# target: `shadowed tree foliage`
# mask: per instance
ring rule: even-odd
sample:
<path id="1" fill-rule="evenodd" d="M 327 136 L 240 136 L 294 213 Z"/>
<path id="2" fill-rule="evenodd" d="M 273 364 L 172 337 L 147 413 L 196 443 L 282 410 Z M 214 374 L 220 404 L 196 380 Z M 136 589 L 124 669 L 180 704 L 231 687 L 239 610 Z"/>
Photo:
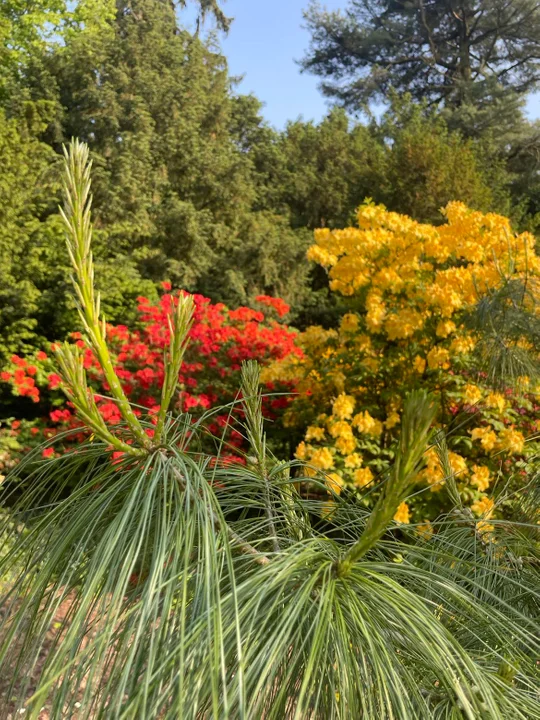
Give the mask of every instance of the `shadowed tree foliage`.
<path id="1" fill-rule="evenodd" d="M 507 170 L 505 161 L 493 149 L 493 145 L 480 140 L 464 138 L 461 132 L 449 128 L 448 124 L 440 114 L 427 108 L 425 103 L 421 104 L 412 103 L 409 96 L 400 99 L 394 94 L 390 111 L 383 115 L 377 132 L 385 144 L 385 179 L 382 200 L 389 209 L 409 215 L 420 221 L 439 224 L 444 220 L 440 210 L 453 200 L 461 200 L 475 209 L 508 215 L 512 211 L 510 195 L 511 178 Z"/>

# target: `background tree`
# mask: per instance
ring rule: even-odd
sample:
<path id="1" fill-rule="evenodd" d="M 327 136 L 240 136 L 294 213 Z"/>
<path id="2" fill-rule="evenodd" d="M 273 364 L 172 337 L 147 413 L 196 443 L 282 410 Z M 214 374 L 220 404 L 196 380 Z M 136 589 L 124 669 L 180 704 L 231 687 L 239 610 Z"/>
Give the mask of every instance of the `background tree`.
<path id="1" fill-rule="evenodd" d="M 281 184 L 283 202 L 290 212 L 292 225 L 313 228 L 324 226 L 342 226 L 347 223 L 353 210 L 368 195 L 381 186 L 384 169 L 384 148 L 367 126 L 353 123 L 341 109 L 334 109 L 319 123 L 298 121 L 289 123 L 282 136 L 280 145 L 285 159 Z"/>
<path id="2" fill-rule="evenodd" d="M 58 251 L 54 238 L 60 227 L 50 213 L 58 187 L 54 174 L 55 155 L 50 147 L 36 139 L 36 134 L 43 126 L 43 119 L 35 112 L 36 106 L 27 106 L 27 116 L 18 120 L 8 119 L 0 110 L 0 163 L 1 171 L 0 194 L 0 358 L 5 359 L 10 353 L 27 351 L 38 342 L 41 332 L 38 328 L 42 292 L 58 266 Z"/>
<path id="3" fill-rule="evenodd" d="M 512 179 L 504 160 L 490 142 L 463 137 L 460 131 L 451 129 L 441 114 L 421 104 L 411 102 L 410 95 L 403 98 L 393 96 L 390 110 L 384 114 L 375 130 L 385 144 L 385 163 L 384 182 L 374 196 L 394 211 L 404 213 L 419 221 L 439 224 L 443 222 L 442 208 L 453 200 L 460 200 L 478 210 L 510 214 L 511 210 L 510 200 Z M 524 210 L 518 207 L 515 214 L 521 219 Z"/>
<path id="4" fill-rule="evenodd" d="M 284 294 L 289 301 L 299 301 L 306 289 L 307 262 L 303 259 L 308 242 L 307 234 L 294 232 L 271 204 L 262 200 L 263 169 L 259 171 L 243 144 L 249 136 L 256 136 L 261 157 L 271 145 L 275 134 L 263 124 L 256 99 L 236 97 L 223 55 L 179 26 L 172 3 L 159 0 L 137 0 L 117 4 L 115 18 L 108 31 L 92 38 L 84 34 L 70 36 L 68 43 L 40 56 L 27 70 L 8 106 L 11 115 L 20 114 L 22 103 L 47 102 L 53 111 L 39 137 L 59 153 L 62 144 L 74 135 L 89 142 L 95 166 L 96 248 L 99 274 L 112 262 L 126 268 L 132 288 L 140 290 L 141 278 L 156 281 L 171 279 L 175 285 L 209 294 L 216 300 L 236 305 L 250 300 L 258 294 Z M 116 297 L 107 310 L 110 321 L 129 322 L 128 299 L 122 304 L 124 289 L 109 271 L 106 282 L 99 275 L 98 284 L 109 286 L 104 298 Z M 285 258 L 294 272 L 286 278 L 280 267 Z M 240 108 L 251 104 L 253 111 L 244 118 Z"/>
<path id="5" fill-rule="evenodd" d="M 385 100 L 391 86 L 402 93 L 409 91 L 415 100 L 425 99 L 454 109 L 475 108 L 475 125 L 485 126 L 487 117 L 500 126 L 504 119 L 511 121 L 521 98 L 536 87 L 540 78 L 540 7 L 537 0 L 350 0 L 345 11 L 328 12 L 313 2 L 305 15 L 312 38 L 311 47 L 303 61 L 303 68 L 324 78 L 321 87 L 326 95 L 336 98 L 347 107 L 357 110 L 374 101 Z"/>
<path id="6" fill-rule="evenodd" d="M 442 222 L 441 208 L 454 199 L 465 200 L 475 209 L 507 212 L 509 208 L 509 189 L 511 182 L 504 163 L 487 143 L 465 137 L 458 131 L 450 129 L 444 117 L 426 105 L 413 102 L 409 94 L 400 98 L 396 93 L 389 93 L 389 110 L 379 120 L 364 124 L 351 121 L 343 109 L 335 108 L 318 124 L 300 121 L 289 123 L 282 135 L 280 143 L 282 168 L 280 172 L 281 208 L 289 210 L 292 226 L 314 228 L 323 227 L 338 228 L 350 223 L 358 206 L 368 197 L 424 222 Z"/>

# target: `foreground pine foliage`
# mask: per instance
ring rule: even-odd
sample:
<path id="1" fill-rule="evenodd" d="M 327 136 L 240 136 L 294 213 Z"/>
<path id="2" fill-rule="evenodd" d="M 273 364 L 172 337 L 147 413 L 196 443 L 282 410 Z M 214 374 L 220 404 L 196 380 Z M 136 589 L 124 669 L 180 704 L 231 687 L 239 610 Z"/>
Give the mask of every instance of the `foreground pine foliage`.
<path id="1" fill-rule="evenodd" d="M 246 466 L 226 464 L 199 451 L 202 423 L 168 415 L 192 314 L 190 298 L 181 298 L 170 320 L 172 329 L 160 410 L 154 423 L 141 419 L 127 401 L 110 362 L 105 327 L 93 289 L 88 158 L 85 146 L 74 143 L 66 158 L 66 228 L 80 312 L 87 340 L 99 359 L 123 421 L 112 429 L 105 424 L 86 385 L 82 360 L 75 346 L 66 345 L 57 352 L 66 394 L 94 435 L 93 440 L 62 456 L 37 462 L 34 455 L 24 460 L 34 482 L 13 505 L 11 516 L 25 524 L 4 521 L 7 551 L 0 556 L 1 593 L 0 676 L 8 681 L 7 696 L 32 719 L 46 706 L 52 718 L 229 718 L 308 719 L 537 718 L 540 714 L 536 667 L 539 650 L 538 540 L 534 520 L 537 505 L 522 505 L 523 516 L 517 523 L 499 523 L 489 532 L 460 505 L 422 534 L 392 524 L 396 509 L 411 492 L 432 439 L 433 399 L 421 390 L 407 397 L 394 466 L 379 482 L 380 497 L 371 513 L 335 495 L 331 504 L 302 495 L 298 464 L 280 462 L 266 451 L 256 364 L 244 365 L 242 391 L 246 436 L 251 447 Z M 443 441 L 437 441 L 443 468 L 448 465 Z M 14 488 L 8 477 L 2 503 Z M 446 487 L 452 492 L 451 472 Z"/>

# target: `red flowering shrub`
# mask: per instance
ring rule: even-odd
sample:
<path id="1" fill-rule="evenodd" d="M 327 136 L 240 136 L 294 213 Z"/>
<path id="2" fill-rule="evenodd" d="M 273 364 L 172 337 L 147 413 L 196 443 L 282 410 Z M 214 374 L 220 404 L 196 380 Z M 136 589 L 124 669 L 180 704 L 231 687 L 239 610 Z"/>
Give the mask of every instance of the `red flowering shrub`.
<path id="1" fill-rule="evenodd" d="M 241 365 L 244 360 L 255 359 L 263 364 L 292 355 L 301 356 L 302 352 L 295 343 L 296 333 L 276 320 L 268 319 L 263 312 L 246 307 L 230 310 L 224 304 L 212 304 L 210 299 L 195 294 L 195 314 L 188 347 L 179 377 L 179 387 L 173 411 L 186 412 L 198 417 L 211 408 L 233 403 L 238 395 Z M 107 336 L 109 345 L 116 361 L 116 372 L 128 397 L 138 408 L 136 413 L 152 415 L 157 410 L 164 376 L 163 353 L 169 342 L 168 316 L 175 297 L 167 292 L 155 306 L 147 298 L 139 297 L 140 328 L 133 331 L 124 326 L 109 326 Z M 37 421 L 14 421 L 0 432 L 0 440 L 10 438 L 10 453 L 0 454 L 0 468 L 12 461 L 14 450 L 24 450 L 67 429 L 76 429 L 79 424 L 69 403 L 61 391 L 61 379 L 54 371 L 54 364 L 45 352 L 40 351 L 30 358 L 12 357 L 11 365 L 0 375 L 0 380 L 11 384 L 14 394 L 29 398 L 47 408 L 48 416 Z M 85 344 L 80 333 L 74 333 L 71 338 L 83 351 L 84 365 L 100 411 L 107 423 L 114 425 L 121 421 L 116 404 L 105 397 L 109 389 L 94 354 Z M 264 398 L 265 417 L 276 419 L 288 405 L 293 384 L 289 382 L 266 384 L 264 391 L 271 394 Z M 228 424 L 229 409 L 211 416 L 207 425 L 209 432 L 219 437 Z M 288 306 L 280 299 L 261 296 L 257 300 L 281 317 L 289 310 Z M 243 437 L 236 429 L 228 429 L 226 441 L 232 447 L 242 447 Z M 75 433 L 70 438 L 76 442 L 82 441 L 84 435 Z M 240 407 L 233 407 L 233 414 L 240 415 Z"/>

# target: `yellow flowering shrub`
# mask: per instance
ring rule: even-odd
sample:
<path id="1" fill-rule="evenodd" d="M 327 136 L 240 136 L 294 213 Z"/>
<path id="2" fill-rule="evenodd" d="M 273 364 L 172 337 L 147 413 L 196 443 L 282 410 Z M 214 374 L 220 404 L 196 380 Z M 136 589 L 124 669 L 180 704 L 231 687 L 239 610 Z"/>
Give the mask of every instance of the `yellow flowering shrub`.
<path id="1" fill-rule="evenodd" d="M 446 223 L 440 226 L 422 224 L 373 204 L 363 205 L 358 212 L 358 227 L 337 230 L 323 229 L 315 231 L 315 244 L 308 250 L 308 257 L 328 270 L 331 290 L 344 296 L 349 307 L 336 330 L 310 327 L 300 339 L 306 357 L 292 368 L 288 360 L 265 371 L 272 376 L 297 377 L 299 394 L 285 418 L 290 428 L 308 428 L 295 456 L 322 470 L 341 477 L 340 492 L 347 488 L 363 493 L 392 462 L 394 443 L 400 428 L 403 400 L 407 392 L 420 385 L 436 393 L 440 404 L 438 423 L 448 429 L 449 462 L 463 500 L 474 511 L 488 507 L 490 490 L 497 481 L 518 480 L 527 472 L 527 462 L 540 449 L 537 441 L 527 440 L 538 428 L 540 404 L 539 388 L 532 388 L 525 377 L 517 389 L 493 390 L 478 369 L 473 352 L 478 339 L 464 324 L 464 317 L 484 294 L 499 287 L 505 278 L 527 277 L 532 286 L 540 279 L 540 260 L 534 251 L 535 239 L 529 232 L 515 236 L 506 217 L 472 211 L 455 201 L 445 208 Z M 396 522 L 422 521 L 441 512 L 449 501 L 442 489 L 446 481 L 437 454 L 431 448 L 419 480 L 427 489 L 399 507 Z"/>

